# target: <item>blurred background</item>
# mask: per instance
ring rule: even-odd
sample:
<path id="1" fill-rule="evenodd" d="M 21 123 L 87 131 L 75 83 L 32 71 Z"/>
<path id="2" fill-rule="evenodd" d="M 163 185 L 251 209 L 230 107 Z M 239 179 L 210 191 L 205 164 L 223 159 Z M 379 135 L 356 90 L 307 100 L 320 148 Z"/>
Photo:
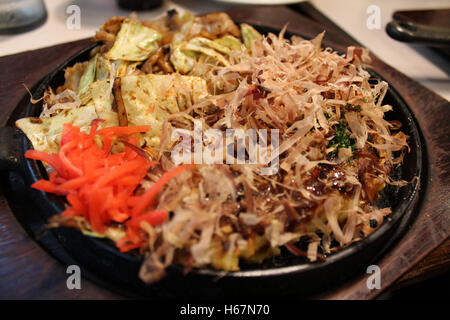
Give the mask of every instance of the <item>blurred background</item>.
<path id="1" fill-rule="evenodd" d="M 0 56 L 12 54 L 85 38 L 92 36 L 102 23 L 112 16 L 119 15 L 129 15 L 131 10 L 119 6 L 119 2 L 130 7 L 139 7 L 139 3 L 145 3 L 142 7 L 150 9 L 139 11 L 139 16 L 145 19 L 156 18 L 163 15 L 167 10 L 174 8 L 181 12 L 188 11 L 198 14 L 214 11 L 223 11 L 236 6 L 252 4 L 279 5 L 289 4 L 292 9 L 302 5 L 302 1 L 286 0 L 194 0 L 187 1 L 179 0 L 86 0 L 0 0 Z M 444 0 L 340 0 L 310 0 L 309 4 L 362 44 L 386 62 L 431 89 L 450 101 L 450 68 L 449 57 L 438 53 L 434 50 L 424 46 L 412 45 L 392 39 L 385 31 L 386 24 L 392 20 L 394 12 L 403 10 L 450 9 L 450 0 Z M 39 2 L 45 3 L 46 16 L 25 32 L 9 34 L 1 29 L 7 17 L 3 12 L 12 6 L 35 6 L 34 14 L 38 15 L 40 11 L 35 8 Z M 380 28 L 369 29 L 367 25 L 369 17 L 374 13 L 379 15 Z M 73 15 L 77 13 L 75 8 L 79 8 L 79 28 L 73 28 L 69 29 L 67 24 L 73 22 Z M 446 22 L 450 23 L 449 15 Z"/>

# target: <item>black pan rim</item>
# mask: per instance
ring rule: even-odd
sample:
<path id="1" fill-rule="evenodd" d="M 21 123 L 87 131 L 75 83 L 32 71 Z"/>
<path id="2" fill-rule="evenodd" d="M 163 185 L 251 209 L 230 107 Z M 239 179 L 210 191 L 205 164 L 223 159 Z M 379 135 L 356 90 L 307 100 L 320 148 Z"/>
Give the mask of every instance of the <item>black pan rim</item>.
<path id="1" fill-rule="evenodd" d="M 214 277 L 221 277 L 244 278 L 275 276 L 280 275 L 296 273 L 304 273 L 313 270 L 321 269 L 334 264 L 339 261 L 343 260 L 366 248 L 370 243 L 378 240 L 388 231 L 397 225 L 407 211 L 413 210 L 418 196 L 420 183 L 417 181 L 422 179 L 423 156 L 424 152 L 417 123 L 412 113 L 404 101 L 393 86 L 389 86 L 389 89 L 400 105 L 396 107 L 401 109 L 410 123 L 408 124 L 411 130 L 412 135 L 411 140 L 414 141 L 416 148 L 416 176 L 420 178 L 414 182 L 409 186 L 409 190 L 400 205 L 378 229 L 362 240 L 352 244 L 352 245 L 328 256 L 326 262 L 316 263 L 306 263 L 297 265 L 273 268 L 265 270 L 250 270 L 229 272 L 204 268 L 194 269 L 190 272 L 197 274 Z M 93 49 L 98 44 L 93 44 L 73 55 L 57 66 L 46 76 L 42 80 L 34 92 L 34 95 L 40 95 L 47 86 L 60 72 L 77 58 Z M 30 175 L 28 182 L 39 179 L 39 168 L 37 162 L 26 160 L 26 169 Z M 44 192 L 37 191 L 40 195 L 40 201 L 52 202 Z M 117 252 L 121 258 L 128 259 L 133 259 L 129 255 L 120 253 L 114 247 L 109 248 Z M 257 28 L 268 30 L 268 32 L 277 32 L 274 28 L 258 25 Z M 29 145 L 27 139 L 25 138 L 22 145 L 24 152 L 28 149 Z M 57 211 L 61 209 L 57 204 L 52 203 L 53 209 Z M 33 107 L 30 103 L 27 107 L 27 113 L 32 112 Z M 373 70 L 369 71 L 379 78 L 384 79 Z M 293 35 L 298 33 L 288 32 Z"/>

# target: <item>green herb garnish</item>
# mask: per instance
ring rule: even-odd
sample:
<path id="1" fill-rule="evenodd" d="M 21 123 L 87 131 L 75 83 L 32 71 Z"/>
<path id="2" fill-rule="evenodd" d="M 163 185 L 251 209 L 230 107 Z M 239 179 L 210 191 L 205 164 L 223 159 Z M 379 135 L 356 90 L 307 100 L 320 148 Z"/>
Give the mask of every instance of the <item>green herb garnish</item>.
<path id="1" fill-rule="evenodd" d="M 351 138 L 350 137 L 347 133 L 348 125 L 346 121 L 345 120 L 341 120 L 341 121 L 332 127 L 335 131 L 335 135 L 333 139 L 329 141 L 328 148 L 332 147 L 336 148 L 329 154 L 333 157 L 334 157 L 336 156 L 339 149 L 342 148 L 346 148 L 351 147 L 352 151 L 356 150 L 355 144 L 355 140 Z"/>

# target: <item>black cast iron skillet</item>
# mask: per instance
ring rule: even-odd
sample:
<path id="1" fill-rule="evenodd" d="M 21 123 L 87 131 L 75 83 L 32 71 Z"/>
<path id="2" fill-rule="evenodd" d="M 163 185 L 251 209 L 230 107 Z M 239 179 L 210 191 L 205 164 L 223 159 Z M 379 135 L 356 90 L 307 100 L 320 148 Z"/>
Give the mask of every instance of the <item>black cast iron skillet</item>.
<path id="1" fill-rule="evenodd" d="M 413 182 L 402 188 L 389 186 L 384 189 L 378 205 L 382 207 L 391 207 L 393 212 L 378 229 L 365 239 L 327 257 L 325 262 L 313 263 L 284 251 L 281 255 L 268 260 L 260 265 L 243 265 L 240 272 L 224 272 L 207 268 L 195 269 L 185 276 L 181 267 L 175 265 L 168 268 L 166 277 L 156 284 L 146 285 L 137 277 L 142 258 L 136 255 L 120 253 L 109 240 L 99 239 L 82 235 L 79 231 L 68 228 L 60 228 L 42 231 L 48 218 L 61 212 L 64 206 L 63 198 L 29 188 L 29 184 L 47 176 L 41 162 L 27 160 L 22 155 L 32 146 L 24 134 L 13 128 L 1 128 L 0 141 L 3 147 L 0 153 L 0 166 L 10 168 L 8 190 L 9 202 L 17 218 L 33 238 L 46 250 L 66 265 L 75 264 L 79 265 L 84 276 L 112 290 L 131 297 L 163 298 L 190 298 L 194 297 L 208 299 L 216 298 L 263 297 L 268 298 L 303 297 L 322 292 L 347 280 L 356 274 L 364 272 L 368 266 L 376 262 L 402 235 L 414 217 L 414 209 L 419 197 L 419 182 L 423 177 L 422 167 L 424 154 L 419 132 L 413 116 L 405 103 L 393 87 L 390 87 L 383 103 L 393 105 L 395 110 L 386 114 L 388 120 L 398 119 L 403 125 L 402 130 L 408 135 L 411 150 L 405 157 L 403 164 L 395 168 L 392 176 Z M 42 80 L 33 93 L 34 98 L 40 97 L 48 86 L 55 88 L 64 82 L 63 69 L 77 62 L 89 60 L 89 51 L 96 45 L 92 45 L 64 62 Z M 12 127 L 16 119 L 26 116 L 38 116 L 41 109 L 41 104 L 30 104 L 27 97 L 17 107 L 8 124 Z M 271 28 L 255 26 L 261 33 L 280 32 Z M 380 78 L 375 71 L 369 70 L 374 77 Z M 287 38 L 293 34 L 286 33 Z M 416 181 L 412 177 L 420 177 Z"/>

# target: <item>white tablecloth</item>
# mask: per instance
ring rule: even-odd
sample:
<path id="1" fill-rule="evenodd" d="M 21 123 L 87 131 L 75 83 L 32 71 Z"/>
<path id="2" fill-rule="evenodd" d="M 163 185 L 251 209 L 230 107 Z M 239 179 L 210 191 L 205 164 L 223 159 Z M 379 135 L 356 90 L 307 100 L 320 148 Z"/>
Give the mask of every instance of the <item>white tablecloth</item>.
<path id="1" fill-rule="evenodd" d="M 429 49 L 425 48 L 414 48 L 409 45 L 392 40 L 384 31 L 385 24 L 390 21 L 393 11 L 401 9 L 408 9 L 441 8 L 450 7 L 450 0 L 386 0 L 382 1 L 370 0 L 313 0 L 312 3 L 321 11 L 343 29 L 385 61 L 407 75 L 415 79 L 450 101 L 450 63 Z M 44 25 L 34 30 L 16 35 L 0 35 L 0 56 L 2 56 L 76 40 L 92 36 L 101 24 L 110 17 L 116 15 L 127 15 L 130 13 L 118 8 L 115 0 L 45 0 L 49 17 Z M 234 4 L 225 4 L 218 1 L 197 0 L 185 1 L 177 0 L 175 1 L 165 1 L 163 6 L 155 10 L 139 13 L 142 18 L 155 18 L 164 14 L 167 10 L 174 8 L 181 12 L 188 10 L 194 13 L 203 13 L 211 11 L 224 11 Z M 376 5 L 380 8 L 382 28 L 378 30 L 371 30 L 367 28 L 366 21 L 369 16 L 366 12 L 367 6 Z M 68 16 L 66 9 L 71 5 L 76 5 L 80 7 L 81 13 L 81 28 L 72 30 L 67 28 L 66 23 Z"/>

